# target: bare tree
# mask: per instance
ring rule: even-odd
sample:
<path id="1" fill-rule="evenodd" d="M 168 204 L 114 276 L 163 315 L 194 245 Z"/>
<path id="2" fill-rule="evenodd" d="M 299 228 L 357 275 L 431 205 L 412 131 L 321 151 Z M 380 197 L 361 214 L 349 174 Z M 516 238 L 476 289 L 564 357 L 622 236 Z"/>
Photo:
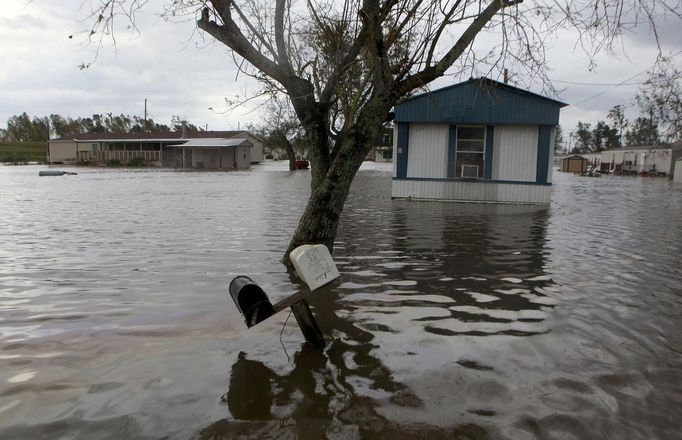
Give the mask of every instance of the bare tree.
<path id="1" fill-rule="evenodd" d="M 670 59 L 665 59 L 649 73 L 649 77 L 639 90 L 635 98 L 641 113 L 648 116 L 651 121 L 651 125 L 656 125 L 660 130 L 660 138 L 663 142 L 670 143 L 682 140 L 682 71 L 673 65 Z"/>
<path id="2" fill-rule="evenodd" d="M 578 31 L 578 43 L 589 55 L 609 47 L 628 27 L 644 21 L 655 29 L 655 17 L 664 14 L 679 16 L 675 0 L 557 0 L 553 3 L 534 2 L 520 7 L 521 0 L 348 0 L 344 1 L 312 0 L 297 3 L 293 0 L 168 0 L 166 11 L 176 15 L 197 16 L 199 29 L 230 48 L 241 70 L 259 80 L 267 90 L 285 94 L 289 99 L 304 132 L 312 167 L 311 196 L 285 256 L 296 246 L 306 243 L 323 243 L 332 249 L 339 220 L 352 180 L 369 150 L 377 143 L 383 124 L 391 119 L 392 106 L 447 73 L 496 74 L 504 67 L 525 68 L 527 80 L 546 80 L 544 65 L 545 39 L 553 36 L 560 29 L 571 28 Z M 135 12 L 147 2 L 140 0 L 99 0 L 92 4 L 95 21 L 91 36 L 110 31 L 117 13 L 134 22 Z M 485 34 L 485 41 L 475 41 Z"/>
<path id="3" fill-rule="evenodd" d="M 296 145 L 300 147 L 304 138 L 304 132 L 286 96 L 276 93 L 271 96 L 265 106 L 263 121 L 258 127 L 255 127 L 255 131 L 259 133 L 263 139 L 265 146 L 282 149 L 286 152 L 289 163 L 289 170 L 295 170 L 296 154 Z"/>

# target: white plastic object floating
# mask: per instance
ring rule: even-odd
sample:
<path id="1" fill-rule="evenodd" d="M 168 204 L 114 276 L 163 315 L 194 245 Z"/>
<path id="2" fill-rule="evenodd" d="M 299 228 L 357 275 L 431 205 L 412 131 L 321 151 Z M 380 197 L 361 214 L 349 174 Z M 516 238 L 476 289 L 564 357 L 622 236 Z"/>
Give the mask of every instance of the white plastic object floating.
<path id="1" fill-rule="evenodd" d="M 304 281 L 312 291 L 333 280 L 339 277 L 340 275 L 333 259 L 327 247 L 322 244 L 309 244 L 302 245 L 292 250 L 289 256 L 298 274 Z"/>

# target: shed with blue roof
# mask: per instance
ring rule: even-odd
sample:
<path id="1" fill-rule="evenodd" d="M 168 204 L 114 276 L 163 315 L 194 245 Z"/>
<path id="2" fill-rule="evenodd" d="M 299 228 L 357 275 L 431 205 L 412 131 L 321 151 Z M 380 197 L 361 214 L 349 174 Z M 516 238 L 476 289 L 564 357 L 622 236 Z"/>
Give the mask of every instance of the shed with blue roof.
<path id="1" fill-rule="evenodd" d="M 395 107 L 393 197 L 406 198 L 485 202 L 528 203 L 547 204 L 550 200 L 555 128 L 559 122 L 560 109 L 567 104 L 537 94 L 486 78 L 478 78 L 410 98 Z"/>

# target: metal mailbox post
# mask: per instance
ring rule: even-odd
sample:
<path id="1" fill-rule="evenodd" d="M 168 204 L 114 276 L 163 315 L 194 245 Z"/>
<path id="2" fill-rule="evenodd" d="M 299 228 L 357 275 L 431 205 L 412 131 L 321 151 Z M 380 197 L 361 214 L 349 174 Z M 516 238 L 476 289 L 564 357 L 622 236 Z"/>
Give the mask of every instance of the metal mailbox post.
<path id="1" fill-rule="evenodd" d="M 259 323 L 285 308 L 290 307 L 305 338 L 309 343 L 318 348 L 324 348 L 326 344 L 323 335 L 305 298 L 305 293 L 299 292 L 284 299 L 273 305 L 263 290 L 250 278 L 246 276 L 237 276 L 230 283 L 228 290 L 238 309 L 244 317 L 247 327 L 251 327 Z M 323 245 L 303 245 L 293 250 L 290 255 L 293 264 L 297 272 L 306 283 L 312 291 L 338 277 L 339 273 L 328 249 Z"/>

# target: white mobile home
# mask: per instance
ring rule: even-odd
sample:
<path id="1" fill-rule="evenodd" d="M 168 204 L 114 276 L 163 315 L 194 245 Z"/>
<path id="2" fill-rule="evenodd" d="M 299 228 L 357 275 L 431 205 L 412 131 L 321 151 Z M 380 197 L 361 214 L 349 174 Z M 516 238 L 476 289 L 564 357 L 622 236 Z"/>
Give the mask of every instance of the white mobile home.
<path id="1" fill-rule="evenodd" d="M 636 174 L 644 172 L 651 173 L 649 172 L 663 173 L 667 176 L 672 177 L 675 173 L 675 163 L 676 159 L 682 157 L 682 142 L 678 142 L 665 146 L 647 146 L 627 147 L 618 149 L 608 150 L 601 152 L 601 171 L 610 173 L 621 174 Z"/>
<path id="2" fill-rule="evenodd" d="M 547 204 L 550 200 L 555 127 L 559 121 L 559 112 L 564 103 L 482 77 L 411 98 L 395 107 L 394 157 L 395 161 L 391 196 L 398 198 L 431 199 L 461 201 Z"/>

